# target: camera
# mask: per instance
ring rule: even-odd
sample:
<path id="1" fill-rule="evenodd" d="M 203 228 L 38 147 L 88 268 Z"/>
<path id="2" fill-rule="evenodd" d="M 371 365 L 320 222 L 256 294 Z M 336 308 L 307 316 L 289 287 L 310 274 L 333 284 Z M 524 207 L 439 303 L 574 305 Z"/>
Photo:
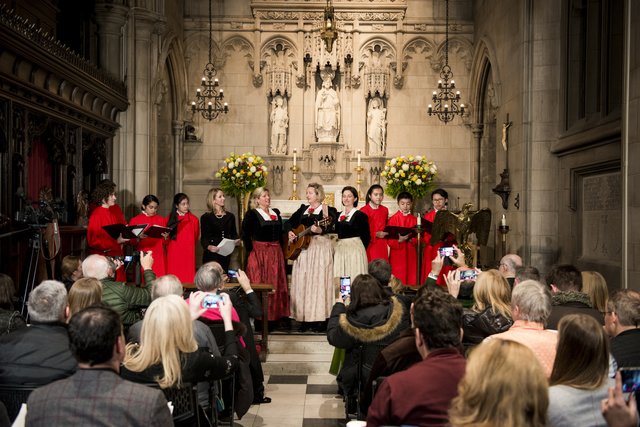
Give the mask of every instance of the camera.
<path id="1" fill-rule="evenodd" d="M 340 279 L 340 294 L 343 300 L 344 300 L 349 297 L 350 297 L 351 281 L 351 280 L 350 276 L 342 276 Z"/>
<path id="2" fill-rule="evenodd" d="M 477 278 L 477 271 L 472 269 L 473 270 L 461 270 L 460 273 L 460 280 L 463 281 L 475 281 Z"/>
<path id="3" fill-rule="evenodd" d="M 202 302 L 202 308 L 216 308 L 218 307 L 218 303 L 222 300 L 221 296 L 217 294 L 207 294 L 204 298 Z"/>

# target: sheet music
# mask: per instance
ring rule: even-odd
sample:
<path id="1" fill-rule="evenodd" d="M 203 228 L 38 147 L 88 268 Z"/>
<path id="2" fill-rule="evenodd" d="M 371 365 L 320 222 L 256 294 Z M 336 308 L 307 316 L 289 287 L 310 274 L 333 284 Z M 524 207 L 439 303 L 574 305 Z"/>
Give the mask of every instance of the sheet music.
<path id="1" fill-rule="evenodd" d="M 221 242 L 217 245 L 218 247 L 218 251 L 217 253 L 222 256 L 227 256 L 231 254 L 235 248 L 235 240 L 224 238 L 223 238 Z"/>

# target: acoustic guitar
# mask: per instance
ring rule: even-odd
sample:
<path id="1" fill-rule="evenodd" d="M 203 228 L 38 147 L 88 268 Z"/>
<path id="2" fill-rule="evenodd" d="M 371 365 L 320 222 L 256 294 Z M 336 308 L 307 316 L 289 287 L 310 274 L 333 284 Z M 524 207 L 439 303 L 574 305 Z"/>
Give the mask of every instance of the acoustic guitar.
<path id="1" fill-rule="evenodd" d="M 311 227 L 306 227 L 301 224 L 299 226 L 292 230 L 296 235 L 292 242 L 287 239 L 284 249 L 284 254 L 285 258 L 292 261 L 296 259 L 304 249 L 308 248 L 312 238 L 312 234 Z M 331 223 L 332 217 L 329 216 L 315 222 L 315 225 L 320 227 Z"/>

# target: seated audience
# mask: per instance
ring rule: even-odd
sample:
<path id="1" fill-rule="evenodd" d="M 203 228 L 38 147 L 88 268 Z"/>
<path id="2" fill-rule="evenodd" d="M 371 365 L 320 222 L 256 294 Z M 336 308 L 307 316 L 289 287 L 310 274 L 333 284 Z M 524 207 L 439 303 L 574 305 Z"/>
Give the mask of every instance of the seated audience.
<path id="1" fill-rule="evenodd" d="M 471 309 L 465 309 L 463 316 L 463 344 L 466 349 L 481 343 L 488 336 L 506 331 L 513 325 L 511 310 L 511 289 L 505 278 L 496 270 L 489 270 L 479 274 L 473 289 L 474 304 Z M 446 282 L 452 296 L 457 298 L 460 285 L 455 283 L 459 278 L 457 271 L 452 271 L 447 275 Z"/>
<path id="2" fill-rule="evenodd" d="M 593 308 L 589 296 L 582 292 L 582 276 L 580 271 L 575 267 L 571 265 L 559 265 L 553 267 L 546 277 L 547 284 L 550 288 L 553 295 L 552 300 L 552 310 L 546 326 L 550 329 L 557 329 L 558 323 L 562 317 L 568 314 L 577 314 L 581 313 L 589 315 L 593 317 L 604 326 L 604 321 L 603 314 Z"/>
<path id="3" fill-rule="evenodd" d="M 611 353 L 619 367 L 640 367 L 640 292 L 634 290 L 626 289 L 617 291 L 608 302 L 608 307 L 605 317 L 605 330 L 611 338 Z"/>
<path id="4" fill-rule="evenodd" d="M 61 282 L 66 285 L 64 286 L 69 290 L 73 284 L 79 279 L 83 278 L 82 265 L 82 261 L 80 257 L 72 255 L 66 255 L 62 260 L 60 268 L 60 274 Z"/>
<path id="5" fill-rule="evenodd" d="M 13 280 L 7 275 L 0 273 L 0 335 L 4 335 L 27 326 L 25 320 L 20 313 L 14 309 L 13 300 L 15 292 L 15 286 Z"/>
<path id="6" fill-rule="evenodd" d="M 601 401 L 601 410 L 603 415 L 607 422 L 608 427 L 637 427 L 639 424 L 639 416 L 638 412 L 637 399 L 627 399 L 622 390 L 622 382 L 621 375 L 618 371 L 615 376 L 615 387 L 609 387 L 608 394 L 608 398 Z"/>
<path id="7" fill-rule="evenodd" d="M 517 267 L 518 269 L 523 265 L 521 257 L 516 254 L 507 254 L 501 258 L 498 270 L 502 276 L 506 279 L 511 288 L 513 288 L 515 280 Z"/>
<path id="8" fill-rule="evenodd" d="M 121 317 L 122 321 L 126 328 L 142 318 L 141 308 L 148 306 L 150 302 L 150 294 L 151 284 L 155 281 L 156 277 L 152 269 L 153 261 L 152 253 L 148 252 L 140 254 L 140 262 L 143 269 L 146 287 L 139 287 L 129 286 L 123 282 L 118 282 L 114 280 L 115 271 L 112 265 L 107 258 L 101 255 L 91 255 L 84 260 L 82 265 L 84 277 L 92 277 L 101 281 L 103 285 L 103 302 L 114 309 Z"/>
<path id="9" fill-rule="evenodd" d="M 66 322 L 68 318 L 69 310 L 67 302 L 67 292 L 63 284 L 57 281 L 46 280 L 32 290 L 29 296 L 28 305 L 28 312 L 32 325 L 0 337 L 0 383 L 16 385 L 44 385 L 56 380 L 68 377 L 76 371 L 77 364 L 70 351 Z"/>
<path id="10" fill-rule="evenodd" d="M 412 314 L 415 342 L 423 360 L 404 371 L 389 376 L 381 384 L 368 411 L 367 426 L 402 425 L 428 426 L 448 424 L 448 410 L 452 399 L 456 396 L 458 383 L 464 374 L 465 360 L 458 350 L 461 342 L 462 316 L 462 306 L 451 295 L 434 290 L 433 292 L 421 292 L 414 302 Z"/>
<path id="11" fill-rule="evenodd" d="M 608 289 L 606 281 L 600 273 L 595 271 L 583 271 L 582 273 L 583 292 L 589 297 L 592 307 L 604 315 L 607 311 Z"/>
<path id="12" fill-rule="evenodd" d="M 68 293 L 69 315 L 72 316 L 84 308 L 95 305 L 98 305 L 102 300 L 102 284 L 98 279 L 89 277 L 77 280 L 70 288 Z"/>
<path id="13" fill-rule="evenodd" d="M 197 383 L 201 381 L 225 378 L 237 368 L 237 357 L 238 347 L 231 320 L 231 304 L 228 297 L 224 295 L 218 304 L 224 323 L 226 337 L 225 354 L 218 358 L 205 349 L 199 349 L 193 335 L 192 316 L 186 302 L 176 295 L 167 295 L 153 301 L 146 312 L 141 331 L 140 344 L 128 344 L 121 374 L 123 378 L 138 382 L 157 382 L 161 388 L 175 387 L 185 383 Z M 199 307 L 205 294 L 195 293 L 191 295 L 192 311 Z"/>
<path id="14" fill-rule="evenodd" d="M 559 338 L 553 370 L 550 378 L 549 399 L 550 403 L 549 408 L 548 426 L 552 427 L 591 426 L 606 426 L 606 422 L 602 415 L 599 404 L 601 400 L 607 398 L 608 388 L 613 382 L 609 382 L 607 377 L 609 370 L 609 348 L 608 339 L 601 325 L 593 318 L 584 314 L 571 314 L 563 317 L 560 321 L 558 331 Z"/>
<path id="15" fill-rule="evenodd" d="M 449 411 L 451 426 L 455 427 L 470 426 L 499 426 L 542 427 L 546 426 L 547 408 L 549 403 L 547 381 L 541 366 L 531 350 L 518 342 L 506 340 L 492 340 L 482 345 L 478 346 L 471 351 L 464 376 L 458 387 L 458 395 L 453 401 Z"/>
<path id="16" fill-rule="evenodd" d="M 358 347 L 364 344 L 377 344 L 380 348 L 396 339 L 402 330 L 408 327 L 408 323 L 403 322 L 405 308 L 402 303 L 394 296 L 389 296 L 375 278 L 367 274 L 362 274 L 355 277 L 352 283 L 350 301 L 346 307 L 340 298 L 333 308 L 327 325 L 327 338 L 329 343 L 335 347 L 346 350 L 344 363 L 338 375 L 337 381 L 342 388 L 346 396 L 351 396 L 357 391 Z M 363 383 L 368 379 L 371 366 L 377 354 L 375 351 L 370 360 L 362 360 L 363 366 L 362 379 Z"/>
<path id="17" fill-rule="evenodd" d="M 489 336 L 486 340 L 497 339 L 505 339 L 520 342 L 532 350 L 541 364 L 547 378 L 551 375 L 556 354 L 557 338 L 557 332 L 545 329 L 545 325 L 551 311 L 551 296 L 548 288 L 536 281 L 529 280 L 521 283 L 514 287 L 511 298 L 512 318 L 514 322 L 509 331 Z"/>
<path id="18" fill-rule="evenodd" d="M 119 375 L 120 365 L 124 358 L 125 345 L 120 318 L 115 311 L 107 307 L 96 307 L 84 308 L 71 318 L 69 325 L 69 339 L 72 353 L 78 363 L 78 371 L 70 377 L 37 389 L 29 396 L 26 424 L 30 426 L 78 426 L 83 425 L 158 426 L 173 426 L 172 418 L 164 394 L 159 390 L 123 380 Z"/>
<path id="19" fill-rule="evenodd" d="M 382 286 L 389 295 L 395 295 L 405 308 L 406 321 L 408 322 L 411 304 L 415 296 L 415 291 L 403 286 L 399 280 L 394 276 L 392 276 L 390 263 L 386 260 L 378 258 L 371 261 L 368 265 L 368 274 L 375 278 Z M 395 289 L 393 286 L 399 284 Z"/>
<path id="20" fill-rule="evenodd" d="M 539 271 L 536 267 L 532 266 L 524 266 L 516 269 L 516 276 L 514 282 L 514 286 L 526 280 L 532 280 L 540 282 L 541 277 Z"/>

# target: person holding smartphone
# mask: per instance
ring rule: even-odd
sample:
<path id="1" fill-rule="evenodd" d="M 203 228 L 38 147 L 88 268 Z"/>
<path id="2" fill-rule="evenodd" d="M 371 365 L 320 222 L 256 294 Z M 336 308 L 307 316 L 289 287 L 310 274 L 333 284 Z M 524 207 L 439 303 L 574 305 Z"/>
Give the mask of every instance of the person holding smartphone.
<path id="1" fill-rule="evenodd" d="M 423 235 L 425 245 L 423 250 L 422 271 L 421 281 L 424 283 L 431 271 L 431 261 L 438 255 L 438 249 L 444 246 L 451 247 L 455 242 L 455 238 L 451 239 L 452 235 L 448 236 L 445 242 L 439 242 L 433 245 L 430 243 L 431 239 L 431 234 L 426 231 Z M 448 200 L 448 192 L 442 188 L 438 188 L 431 193 L 432 209 L 426 212 L 423 216 L 424 221 L 431 223 L 434 222 L 437 212 L 443 210 L 447 210 Z M 446 286 L 443 276 L 447 274 L 451 269 L 450 265 L 445 265 L 440 274 L 437 280 L 437 284 L 444 287 Z"/>
<path id="2" fill-rule="evenodd" d="M 166 257 L 165 248 L 168 241 L 168 236 L 161 238 L 148 238 L 145 234 L 141 234 L 135 244 L 136 251 L 151 252 L 154 259 L 153 270 L 158 277 L 162 276 L 166 274 Z M 157 214 L 160 201 L 155 195 L 150 194 L 143 198 L 141 208 L 141 213 L 130 220 L 129 225 L 138 225 L 142 224 L 155 225 L 166 227 L 167 219 Z"/>
<path id="3" fill-rule="evenodd" d="M 209 190 L 207 197 L 207 205 L 208 211 L 203 214 L 200 218 L 201 233 L 200 242 L 203 249 L 202 264 L 212 261 L 219 263 L 225 271 L 229 269 L 231 255 L 223 256 L 218 253 L 218 246 L 224 238 L 235 240 L 236 247 L 240 244 L 240 240 L 238 236 L 235 217 L 232 213 L 226 211 L 225 206 L 225 193 L 219 188 L 213 188 Z"/>
<path id="4" fill-rule="evenodd" d="M 252 283 L 266 283 L 274 285 L 274 291 L 268 295 L 268 321 L 275 321 L 289 316 L 290 312 L 289 303 L 289 297 L 285 267 L 285 261 L 281 245 L 282 231 L 282 220 L 278 209 L 271 208 L 270 191 L 264 187 L 259 187 L 253 191 L 251 198 L 251 208 L 246 214 L 242 224 L 242 237 L 244 245 L 248 253 L 246 273 Z"/>

